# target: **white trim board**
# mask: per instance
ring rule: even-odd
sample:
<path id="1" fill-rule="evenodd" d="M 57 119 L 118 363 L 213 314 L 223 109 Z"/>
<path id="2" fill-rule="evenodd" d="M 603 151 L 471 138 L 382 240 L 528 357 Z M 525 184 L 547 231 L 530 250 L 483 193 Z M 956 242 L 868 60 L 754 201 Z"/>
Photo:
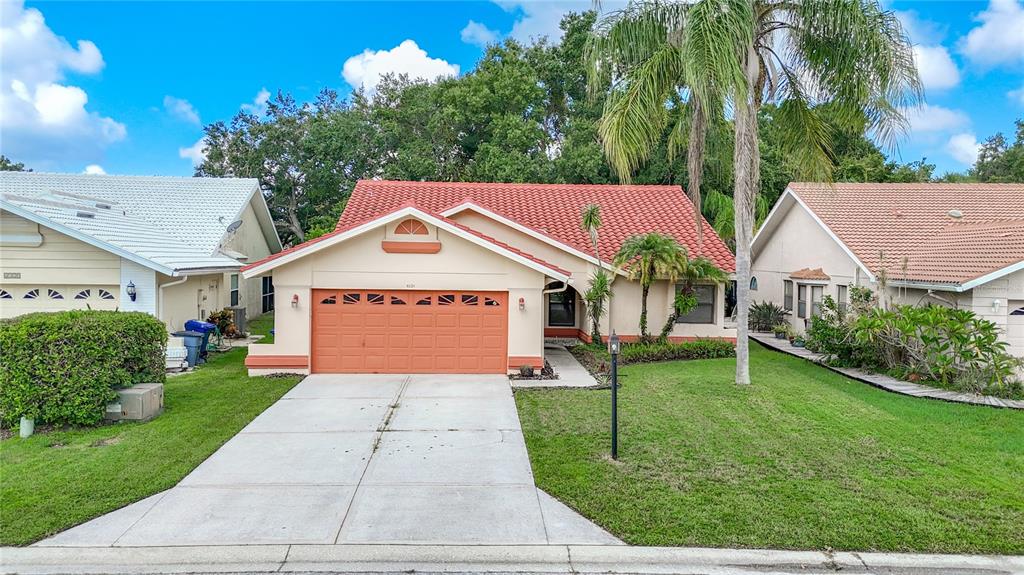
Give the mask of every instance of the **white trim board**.
<path id="1" fill-rule="evenodd" d="M 261 275 L 280 266 L 335 245 L 391 222 L 411 216 L 431 224 L 461 238 L 544 274 L 557 280 L 568 282 L 569 276 L 484 239 L 414 207 L 406 207 L 367 222 L 321 241 L 302 247 L 284 255 L 254 266 L 241 272 L 245 280 Z"/>

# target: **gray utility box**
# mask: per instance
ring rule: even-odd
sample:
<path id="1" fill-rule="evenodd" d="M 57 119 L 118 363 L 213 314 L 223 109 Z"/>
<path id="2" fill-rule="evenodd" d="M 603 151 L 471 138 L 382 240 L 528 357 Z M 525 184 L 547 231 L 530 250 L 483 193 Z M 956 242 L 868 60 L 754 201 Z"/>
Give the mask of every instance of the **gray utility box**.
<path id="1" fill-rule="evenodd" d="M 119 397 L 118 401 L 107 405 L 105 419 L 117 421 L 121 420 L 146 421 L 153 419 L 162 413 L 164 401 L 163 384 L 150 383 L 148 384 L 138 384 L 131 387 L 117 391 Z"/>
<path id="2" fill-rule="evenodd" d="M 243 306 L 230 306 L 229 308 L 233 313 L 233 322 L 239 332 L 244 334 L 248 332 L 247 325 L 246 308 Z"/>

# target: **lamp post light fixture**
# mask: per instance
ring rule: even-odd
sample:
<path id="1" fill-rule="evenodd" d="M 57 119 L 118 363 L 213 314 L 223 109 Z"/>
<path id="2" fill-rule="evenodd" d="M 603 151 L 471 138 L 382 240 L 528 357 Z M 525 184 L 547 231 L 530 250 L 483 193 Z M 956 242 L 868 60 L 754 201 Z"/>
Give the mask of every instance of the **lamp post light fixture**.
<path id="1" fill-rule="evenodd" d="M 609 338 L 608 343 L 609 352 L 611 356 L 611 379 L 610 383 L 611 387 L 611 456 L 613 460 L 617 460 L 618 451 L 617 422 L 617 389 L 618 385 L 617 378 L 617 360 L 620 349 L 620 340 L 616 333 L 613 331 Z"/>
<path id="2" fill-rule="evenodd" d="M 137 290 L 135 285 L 131 280 L 126 287 L 126 293 L 132 302 L 136 301 L 137 295 Z"/>

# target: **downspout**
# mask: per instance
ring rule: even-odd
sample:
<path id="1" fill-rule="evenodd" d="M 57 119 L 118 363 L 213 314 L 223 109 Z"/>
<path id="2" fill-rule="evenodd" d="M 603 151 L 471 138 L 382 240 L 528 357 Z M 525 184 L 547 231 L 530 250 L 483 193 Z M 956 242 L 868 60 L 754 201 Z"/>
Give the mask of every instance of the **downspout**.
<path id="1" fill-rule="evenodd" d="M 189 276 L 185 275 L 179 280 L 160 285 L 159 288 L 159 292 L 158 319 L 166 324 L 164 317 L 164 289 L 170 287 L 180 285 L 188 281 Z"/>

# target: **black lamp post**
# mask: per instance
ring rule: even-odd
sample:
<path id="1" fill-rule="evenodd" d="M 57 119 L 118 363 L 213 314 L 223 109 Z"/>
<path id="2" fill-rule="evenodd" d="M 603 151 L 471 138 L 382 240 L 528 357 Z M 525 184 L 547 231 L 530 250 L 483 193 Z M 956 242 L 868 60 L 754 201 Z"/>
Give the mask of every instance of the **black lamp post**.
<path id="1" fill-rule="evenodd" d="M 608 344 L 611 357 L 611 436 L 611 456 L 613 460 L 617 460 L 617 449 L 618 445 L 617 430 L 617 359 L 620 349 L 620 341 L 618 335 L 613 331 L 609 338 Z"/>

